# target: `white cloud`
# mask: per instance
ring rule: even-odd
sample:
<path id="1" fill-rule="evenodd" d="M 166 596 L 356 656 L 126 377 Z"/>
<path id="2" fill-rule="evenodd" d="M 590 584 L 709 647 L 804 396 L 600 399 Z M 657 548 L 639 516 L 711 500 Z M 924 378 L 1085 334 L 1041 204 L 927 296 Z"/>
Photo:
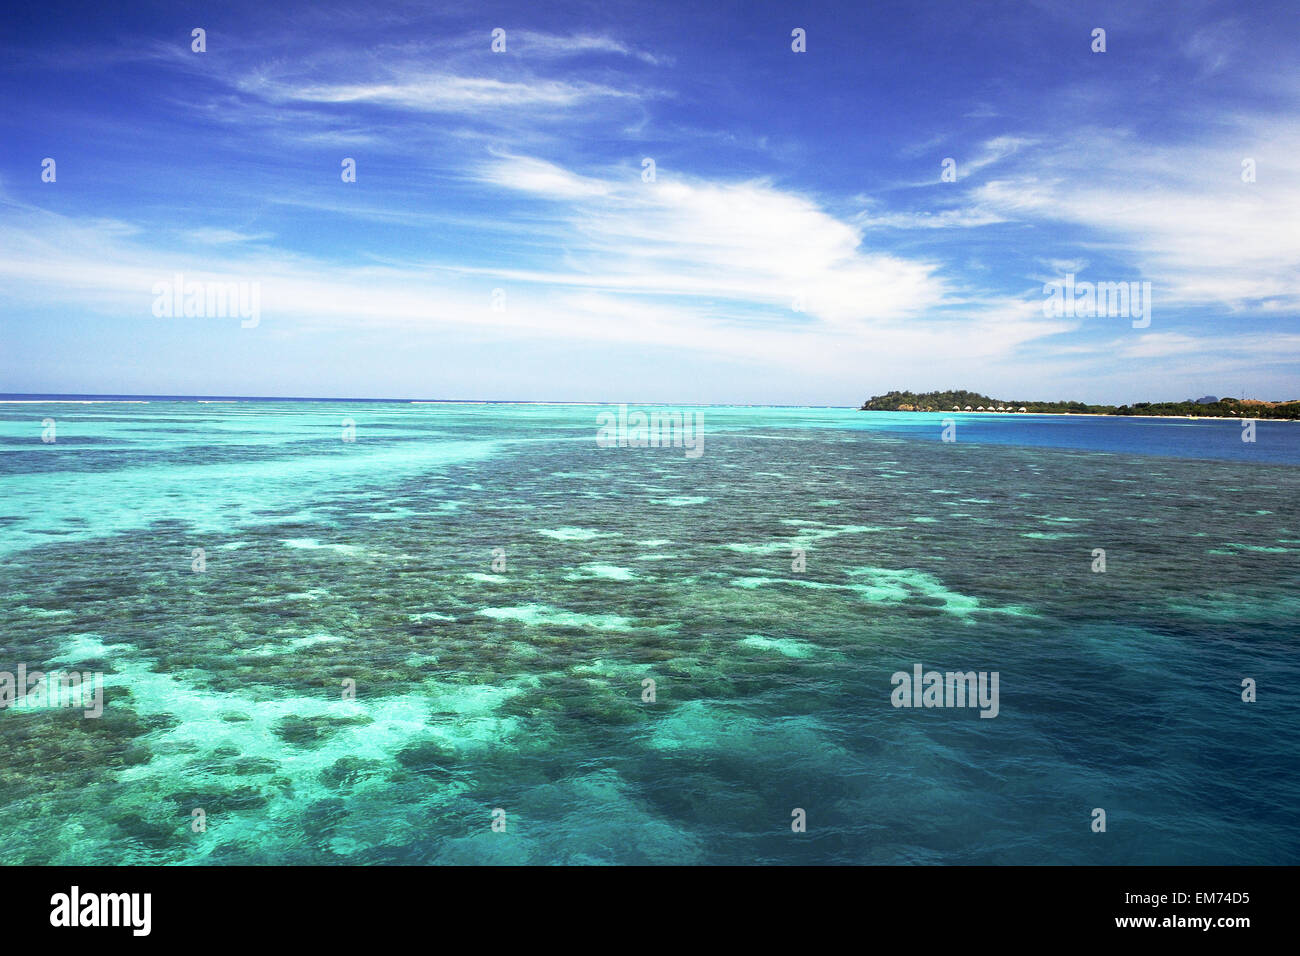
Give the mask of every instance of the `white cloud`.
<path id="1" fill-rule="evenodd" d="M 947 209 L 934 212 L 927 211 L 909 212 L 891 212 L 878 214 L 864 213 L 854 220 L 866 228 L 933 229 L 972 228 L 1007 222 L 1007 217 L 985 209 Z"/>
<path id="2" fill-rule="evenodd" d="M 577 175 L 554 164 L 527 157 L 505 156 L 490 163 L 479 170 L 479 178 L 483 181 L 494 185 L 522 191 L 553 199 L 580 199 L 608 195 L 612 189 L 602 181 Z"/>
<path id="3" fill-rule="evenodd" d="M 830 215 L 809 198 L 779 190 L 765 182 L 720 183 L 661 174 L 654 182 L 643 182 L 638 169 L 604 180 L 573 176 L 536 160 L 509 158 L 491 163 L 483 173 L 492 182 L 542 197 L 574 200 L 565 209 L 565 249 L 577 267 L 562 274 L 561 282 L 661 296 L 694 296 L 760 305 L 787 313 L 797 298 L 802 300 L 808 316 L 829 324 L 856 325 L 914 315 L 943 301 L 944 285 L 934 264 L 861 248 L 861 233 L 853 226 Z"/>
<path id="4" fill-rule="evenodd" d="M 609 36 L 589 34 L 560 35 L 531 31 L 508 31 L 508 43 L 530 58 L 542 57 L 561 58 L 590 53 L 606 53 L 635 58 L 652 65 L 671 63 L 673 58 L 660 54 L 655 54 L 635 48 L 618 39 Z"/>
<path id="5" fill-rule="evenodd" d="M 249 234 L 230 229 L 201 227 L 190 231 L 186 234 L 195 241 L 206 244 L 222 245 L 230 243 L 255 242 L 268 240 L 274 237 L 272 233 L 263 233 Z"/>
<path id="6" fill-rule="evenodd" d="M 624 92 L 605 86 L 582 82 L 574 83 L 554 80 L 509 81 L 492 78 L 460 76 L 433 72 L 401 72 L 390 79 L 348 84 L 326 83 L 297 83 L 261 77 L 248 78 L 240 83 L 241 89 L 277 102 L 346 103 L 371 103 L 427 112 L 474 113 L 487 109 L 508 109 L 528 107 L 568 108 L 589 99 L 627 96 Z"/>
<path id="7" fill-rule="evenodd" d="M 1078 131 L 1058 148 L 1036 154 L 1018 170 L 974 190 L 974 209 L 1017 219 L 1084 226 L 1092 232 L 1081 241 L 1127 259 L 1159 290 L 1163 306 L 1215 305 L 1237 310 L 1259 307 L 1261 300 L 1275 308 L 1300 309 L 1300 230 L 1296 226 L 1296 210 L 1300 210 L 1300 134 L 1288 123 L 1244 124 L 1235 125 L 1232 138 L 1221 134 L 1214 142 L 1195 145 L 1156 145 L 1114 132 Z M 1256 160 L 1257 182 L 1242 182 L 1242 164 L 1244 158 Z M 1135 275 L 1096 278 L 1133 279 Z"/>

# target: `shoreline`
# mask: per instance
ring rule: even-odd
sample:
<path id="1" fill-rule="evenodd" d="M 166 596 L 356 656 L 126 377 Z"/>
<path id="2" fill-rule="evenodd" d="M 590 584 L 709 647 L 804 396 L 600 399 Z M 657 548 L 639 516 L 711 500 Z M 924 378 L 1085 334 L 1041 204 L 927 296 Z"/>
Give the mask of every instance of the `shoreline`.
<path id="1" fill-rule="evenodd" d="M 902 414 L 990 415 L 1003 418 L 1038 417 L 1095 417 L 1113 419 L 1138 419 L 1196 421 L 1263 421 L 1300 422 L 1300 419 L 1291 419 L 1283 418 L 1277 419 L 1252 417 L 1247 415 L 1237 417 L 1229 416 L 1146 415 L 1122 415 L 1102 413 L 1046 412 L 1007 413 L 970 411 L 953 412 L 924 412 L 920 413 L 890 412 Z"/>

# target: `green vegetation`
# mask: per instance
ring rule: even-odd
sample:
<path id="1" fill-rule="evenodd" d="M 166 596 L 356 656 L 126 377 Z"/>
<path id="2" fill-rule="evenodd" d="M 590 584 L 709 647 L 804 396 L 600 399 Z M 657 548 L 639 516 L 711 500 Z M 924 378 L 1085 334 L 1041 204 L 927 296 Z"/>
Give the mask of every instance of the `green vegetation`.
<path id="1" fill-rule="evenodd" d="M 1180 416 L 1300 420 L 1300 400 L 1284 402 L 1265 402 L 1248 399 L 1223 398 L 1211 403 L 1202 404 L 1195 401 L 1149 403 L 1142 402 L 1131 405 L 1091 405 L 1076 401 L 1041 401 L 996 399 L 979 393 L 962 390 L 916 393 L 905 391 L 892 391 L 870 398 L 861 406 L 861 410 L 951 412 L 955 407 L 964 411 L 968 406 L 973 410 L 1002 408 L 1017 412 L 1023 408 L 1027 413 L 1064 413 L 1118 415 Z"/>

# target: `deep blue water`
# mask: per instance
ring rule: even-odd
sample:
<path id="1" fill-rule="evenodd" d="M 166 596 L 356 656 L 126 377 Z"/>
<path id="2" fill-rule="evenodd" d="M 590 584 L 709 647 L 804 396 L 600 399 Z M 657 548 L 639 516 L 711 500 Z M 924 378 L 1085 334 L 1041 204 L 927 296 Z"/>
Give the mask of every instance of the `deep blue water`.
<path id="1" fill-rule="evenodd" d="M 1062 448 L 1171 457 L 1300 464 L 1300 422 L 1273 420 L 1252 420 L 1253 436 L 1241 421 L 1179 418 L 951 413 L 870 413 L 872 418 L 884 419 L 878 427 L 904 430 L 923 439 L 939 435 L 944 418 L 955 421 L 957 441 Z"/>

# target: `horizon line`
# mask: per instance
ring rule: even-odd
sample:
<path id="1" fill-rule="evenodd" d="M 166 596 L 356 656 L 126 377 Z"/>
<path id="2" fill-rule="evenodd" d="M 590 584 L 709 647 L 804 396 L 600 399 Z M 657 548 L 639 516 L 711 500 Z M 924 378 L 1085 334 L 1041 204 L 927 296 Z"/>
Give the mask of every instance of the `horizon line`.
<path id="1" fill-rule="evenodd" d="M 591 406 L 654 405 L 672 404 L 702 407 L 822 408 L 859 410 L 857 405 L 681 402 L 676 403 L 625 401 L 524 400 L 448 398 L 391 398 L 300 396 L 205 395 L 182 395 L 135 393 L 0 393 L 0 404 L 15 403 L 22 401 L 120 401 L 137 401 L 235 402 L 239 401 L 356 402 L 419 404 L 549 405 Z"/>

